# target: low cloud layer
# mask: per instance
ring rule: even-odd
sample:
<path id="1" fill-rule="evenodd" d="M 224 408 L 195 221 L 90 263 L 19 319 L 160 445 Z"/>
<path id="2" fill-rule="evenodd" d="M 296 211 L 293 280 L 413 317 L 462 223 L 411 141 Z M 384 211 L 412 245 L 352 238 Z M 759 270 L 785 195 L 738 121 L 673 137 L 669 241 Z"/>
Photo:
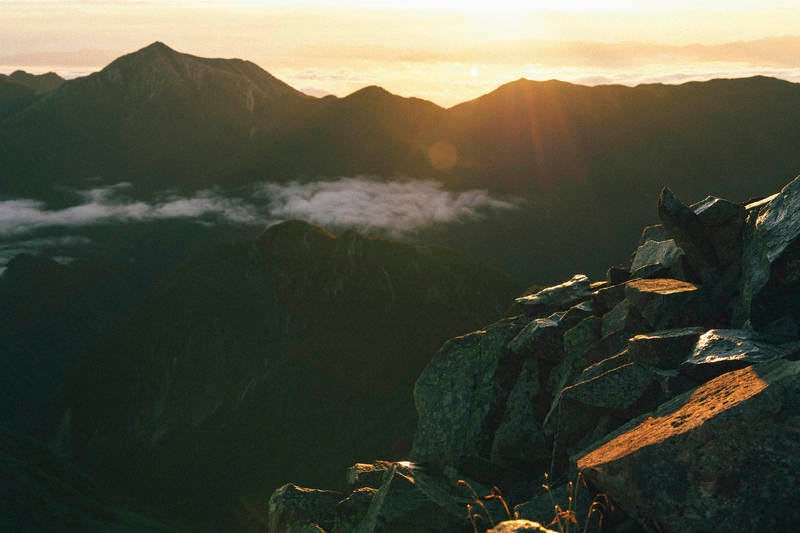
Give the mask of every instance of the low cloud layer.
<path id="1" fill-rule="evenodd" d="M 264 183 L 254 188 L 253 193 L 245 196 L 229 196 L 217 191 L 202 191 L 190 196 L 171 196 L 148 201 L 134 200 L 127 196 L 128 183 L 78 192 L 79 203 L 63 209 L 50 209 L 41 201 L 29 199 L 13 199 L 0 201 L 0 241 L 5 240 L 6 244 L 47 228 L 77 228 L 100 224 L 141 222 L 172 219 L 190 219 L 205 223 L 248 225 L 265 227 L 284 220 L 298 219 L 338 228 L 349 227 L 386 233 L 395 236 L 427 226 L 456 222 L 479 217 L 488 210 L 517 208 L 519 201 L 493 198 L 486 190 L 446 191 L 441 184 L 431 181 L 376 181 L 366 178 L 343 178 L 335 181 L 293 182 L 286 184 Z"/>
<path id="2" fill-rule="evenodd" d="M 424 227 L 480 217 L 482 212 L 488 209 L 513 209 L 519 206 L 518 202 L 493 198 L 486 190 L 474 190 L 454 192 L 444 190 L 441 184 L 431 181 L 402 181 L 378 182 L 362 178 L 344 178 L 337 181 L 321 181 L 308 183 L 264 184 L 258 194 L 268 200 L 270 216 L 277 219 L 301 219 L 325 226 L 342 227 L 354 227 L 366 230 L 377 230 L 396 235 Z"/>
<path id="3" fill-rule="evenodd" d="M 255 223 L 258 219 L 257 213 L 249 206 L 210 191 L 203 191 L 189 197 L 173 197 L 153 202 L 133 201 L 125 198 L 122 194 L 129 186 L 123 183 L 111 187 L 94 189 L 80 193 L 81 203 L 64 209 L 51 210 L 41 201 L 29 199 L 17 199 L 0 201 L 0 238 L 7 238 L 26 234 L 41 228 L 50 227 L 76 227 L 115 222 L 131 222 L 181 218 L 199 218 L 215 216 L 234 223 Z"/>

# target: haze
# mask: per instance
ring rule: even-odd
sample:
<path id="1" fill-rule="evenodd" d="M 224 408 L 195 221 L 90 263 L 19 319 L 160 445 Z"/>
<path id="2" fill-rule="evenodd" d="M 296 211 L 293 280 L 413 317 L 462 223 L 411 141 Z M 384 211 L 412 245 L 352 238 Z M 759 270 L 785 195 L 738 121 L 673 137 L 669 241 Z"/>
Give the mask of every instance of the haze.
<path id="1" fill-rule="evenodd" d="M 227 2 L 215 0 L 117 1 L 0 0 L 0 72 L 7 73 L 19 68 L 37 73 L 52 70 L 70 78 L 97 70 L 116 57 L 159 39 L 179 50 L 202 56 L 239 57 L 253 61 L 297 88 L 314 95 L 333 94 L 342 96 L 366 85 L 378 84 L 398 94 L 420 96 L 446 106 L 476 97 L 514 78 L 557 79 L 589 84 L 613 83 L 670 82 L 763 74 L 800 82 L 800 31 L 800 5 L 789 1 L 693 2 L 688 1 L 654 2 L 569 0 L 468 2 L 450 0 L 356 1 L 307 0 L 296 2 L 246 0 Z"/>

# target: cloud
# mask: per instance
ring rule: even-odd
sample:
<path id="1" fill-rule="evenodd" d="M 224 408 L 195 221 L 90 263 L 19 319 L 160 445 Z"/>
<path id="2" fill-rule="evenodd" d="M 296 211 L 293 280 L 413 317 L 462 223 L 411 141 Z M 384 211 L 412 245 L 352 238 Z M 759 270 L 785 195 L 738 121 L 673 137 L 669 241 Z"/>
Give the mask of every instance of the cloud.
<path id="1" fill-rule="evenodd" d="M 77 228 L 100 224 L 145 222 L 157 220 L 186 219 L 204 223 L 266 226 L 289 219 L 298 219 L 339 228 L 354 228 L 397 236 L 423 227 L 479 218 L 488 210 L 513 209 L 520 205 L 520 200 L 494 198 L 486 190 L 448 191 L 438 182 L 411 180 L 379 181 L 364 176 L 330 181 L 292 182 L 285 184 L 265 183 L 255 186 L 251 194 L 244 196 L 225 195 L 220 191 L 206 190 L 187 196 L 167 195 L 149 201 L 135 200 L 124 194 L 132 187 L 126 183 L 78 192 L 79 203 L 71 207 L 50 210 L 42 201 L 30 199 L 13 199 L 0 201 L 0 250 L 27 249 L 87 244 L 76 240 L 83 237 L 63 237 L 59 240 L 43 238 L 22 242 L 28 234 L 50 228 Z"/>
<path id="2" fill-rule="evenodd" d="M 188 197 L 170 197 L 154 202 L 134 201 L 120 197 L 120 193 L 130 185 L 122 183 L 110 187 L 87 190 L 79 193 L 83 203 L 62 209 L 51 210 L 41 201 L 29 199 L 16 199 L 0 201 L 0 238 L 7 238 L 25 234 L 44 227 L 76 227 L 115 222 L 139 222 L 161 219 L 192 218 L 196 219 L 215 217 L 231 223 L 255 224 L 263 221 L 254 207 L 212 191 L 203 191 Z"/>
<path id="3" fill-rule="evenodd" d="M 309 183 L 269 184 L 262 185 L 257 195 L 268 199 L 270 216 L 278 220 L 301 219 L 325 226 L 340 227 L 353 227 L 368 231 L 375 230 L 397 235 L 424 227 L 478 218 L 488 209 L 516 209 L 520 201 L 493 198 L 486 190 L 471 190 L 458 192 L 446 191 L 440 183 L 429 181 L 395 181 L 383 182 L 362 178 L 343 178 L 336 181 L 318 181 Z"/>

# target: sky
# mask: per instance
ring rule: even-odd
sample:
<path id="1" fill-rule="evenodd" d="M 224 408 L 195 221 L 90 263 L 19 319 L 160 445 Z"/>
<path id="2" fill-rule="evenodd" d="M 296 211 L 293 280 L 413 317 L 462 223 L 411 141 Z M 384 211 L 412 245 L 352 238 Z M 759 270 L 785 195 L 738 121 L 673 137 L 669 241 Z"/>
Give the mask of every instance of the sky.
<path id="1" fill-rule="evenodd" d="M 208 57 L 238 57 L 252 61 L 297 88 L 314 95 L 333 94 L 343 96 L 372 83 L 402 95 L 423 97 L 446 107 L 476 97 L 514 79 L 559 79 L 587 84 L 660 82 L 675 83 L 689 80 L 764 74 L 800 82 L 800 0 L 673 0 L 668 2 L 640 0 L 496 0 L 485 2 L 450 0 L 274 0 L 111 0 L 0 0 L 0 72 L 8 73 L 18 68 L 38 73 L 53 70 L 69 78 L 98 70 L 115 58 L 159 40 L 180 51 Z"/>

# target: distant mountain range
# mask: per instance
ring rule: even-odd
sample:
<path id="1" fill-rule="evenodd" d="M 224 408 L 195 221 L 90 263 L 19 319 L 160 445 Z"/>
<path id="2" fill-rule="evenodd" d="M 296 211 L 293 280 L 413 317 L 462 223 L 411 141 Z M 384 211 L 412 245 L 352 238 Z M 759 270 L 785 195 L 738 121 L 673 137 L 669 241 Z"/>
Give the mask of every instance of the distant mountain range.
<path id="1" fill-rule="evenodd" d="M 27 87 L 28 93 L 0 97 L 0 168 L 4 169 L 0 194 L 47 195 L 54 185 L 80 186 L 90 180 L 112 183 L 125 178 L 144 192 L 180 187 L 194 189 L 215 185 L 237 185 L 254 181 L 351 174 L 401 175 L 438 178 L 460 187 L 481 186 L 496 190 L 548 193 L 589 187 L 595 194 L 611 188 L 642 187 L 649 191 L 665 182 L 682 195 L 711 189 L 733 198 L 747 193 L 756 179 L 765 180 L 764 191 L 771 190 L 800 167 L 797 124 L 800 113 L 800 85 L 764 77 L 667 85 L 585 87 L 556 81 L 538 82 L 521 80 L 504 85 L 489 94 L 446 110 L 423 99 L 398 97 L 378 87 L 368 87 L 343 98 L 314 98 L 295 90 L 252 63 L 236 59 L 205 59 L 177 52 L 160 42 L 118 59 L 96 74 L 64 82 L 50 75 L 35 78 L 18 73 L 0 81 L 8 93 Z"/>

